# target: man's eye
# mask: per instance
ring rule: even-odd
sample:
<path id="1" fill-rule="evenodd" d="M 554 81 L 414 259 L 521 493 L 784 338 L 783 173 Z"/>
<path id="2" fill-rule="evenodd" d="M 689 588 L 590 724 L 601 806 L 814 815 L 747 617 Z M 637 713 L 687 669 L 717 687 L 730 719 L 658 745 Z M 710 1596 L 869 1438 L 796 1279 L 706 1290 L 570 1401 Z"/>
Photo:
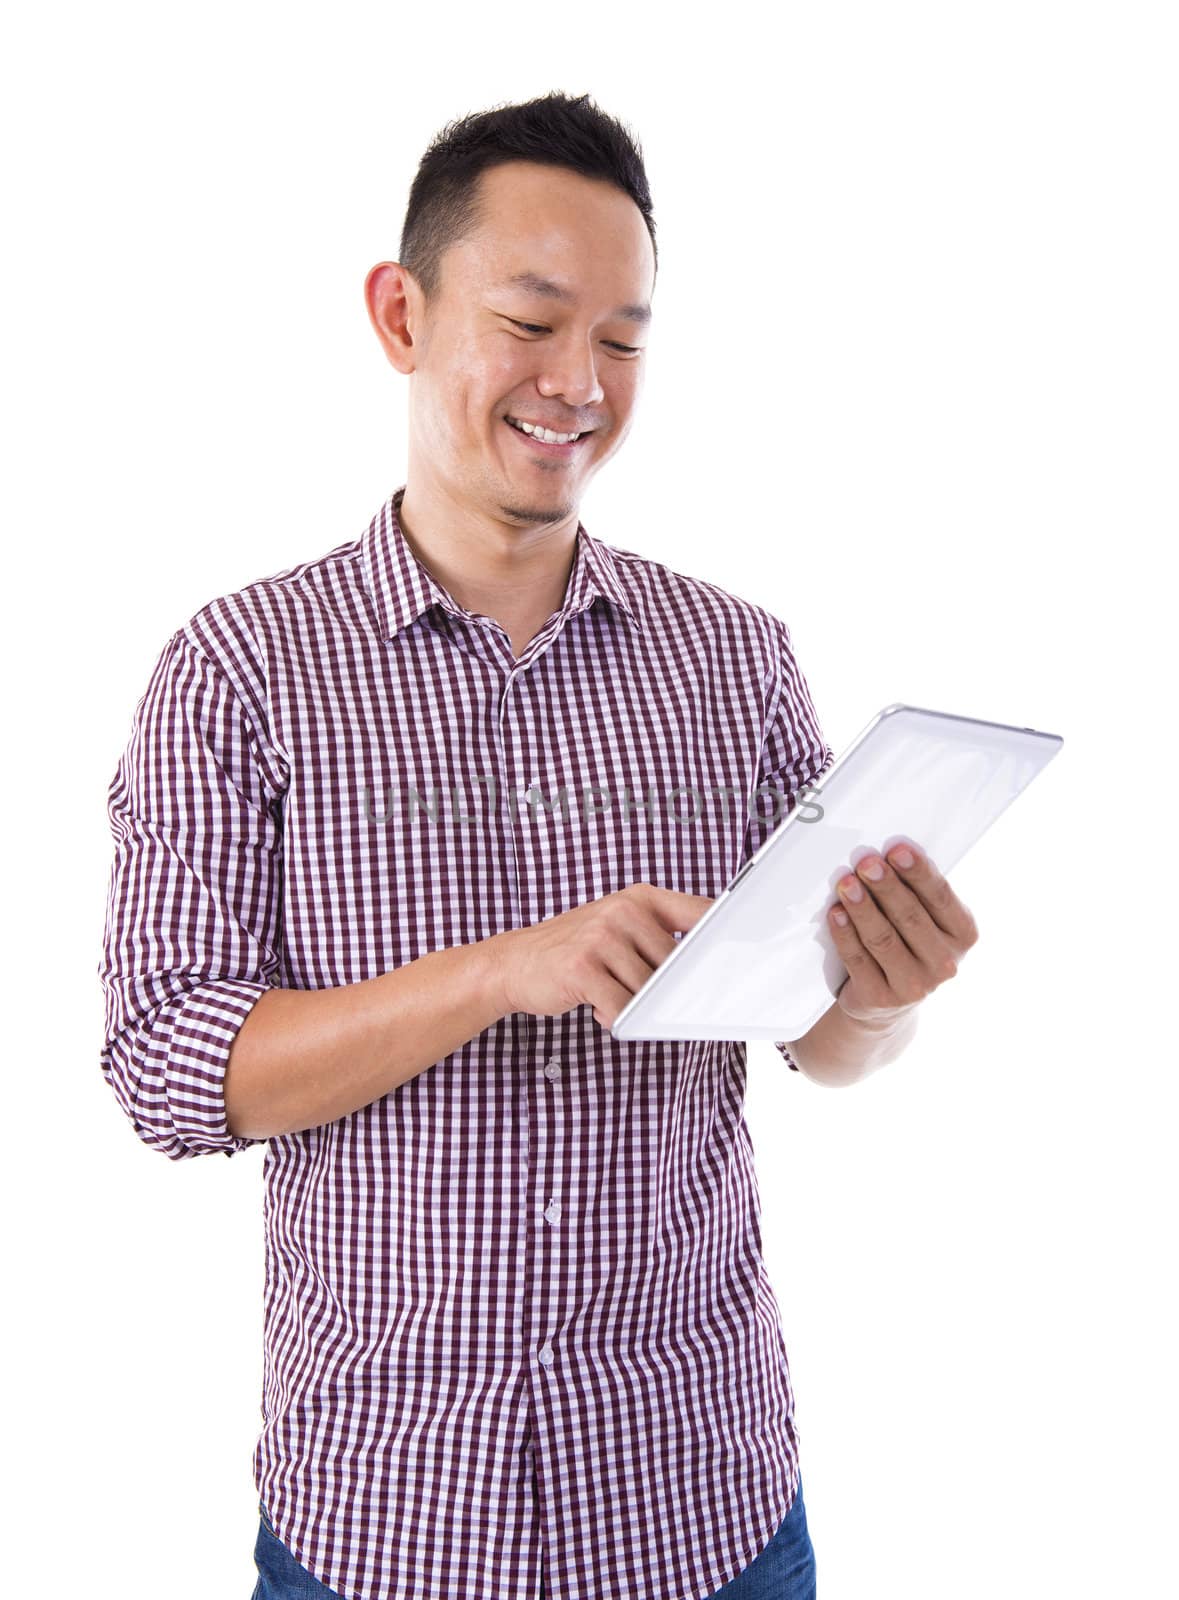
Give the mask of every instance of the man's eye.
<path id="1" fill-rule="evenodd" d="M 551 331 L 547 326 L 531 324 L 509 318 L 508 320 L 521 329 L 531 333 L 545 333 Z M 628 354 L 634 354 L 641 353 L 642 347 L 630 347 L 618 342 L 607 341 L 613 348 Z"/>

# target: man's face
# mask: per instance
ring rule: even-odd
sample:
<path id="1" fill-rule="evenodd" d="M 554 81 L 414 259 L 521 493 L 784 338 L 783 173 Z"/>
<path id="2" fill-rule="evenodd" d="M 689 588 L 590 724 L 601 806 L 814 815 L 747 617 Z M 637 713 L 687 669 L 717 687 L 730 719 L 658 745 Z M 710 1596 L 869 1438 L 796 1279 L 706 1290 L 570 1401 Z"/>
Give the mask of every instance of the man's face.
<path id="1" fill-rule="evenodd" d="M 410 399 L 410 471 L 453 496 L 513 521 L 547 525 L 574 516 L 585 486 L 626 437 L 642 383 L 648 328 L 640 309 L 649 304 L 655 265 L 652 244 L 640 211 L 626 194 L 608 183 L 535 163 L 513 162 L 485 171 L 480 180 L 485 219 L 476 235 L 450 248 L 441 261 L 441 289 L 427 308 L 410 280 L 409 325 L 415 347 Z M 583 435 L 571 444 L 551 444 L 532 439 L 506 419 Z M 566 297 L 557 299 L 538 279 L 557 286 Z"/>

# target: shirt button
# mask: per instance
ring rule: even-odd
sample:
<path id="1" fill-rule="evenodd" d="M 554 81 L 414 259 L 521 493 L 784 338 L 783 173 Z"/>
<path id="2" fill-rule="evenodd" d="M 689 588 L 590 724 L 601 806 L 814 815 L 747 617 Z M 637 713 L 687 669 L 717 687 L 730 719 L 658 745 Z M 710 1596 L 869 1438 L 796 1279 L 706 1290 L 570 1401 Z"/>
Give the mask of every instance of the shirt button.
<path id="1" fill-rule="evenodd" d="M 561 1213 L 561 1206 L 555 1199 L 551 1199 L 549 1205 L 546 1209 L 543 1214 L 547 1221 L 554 1224 L 558 1219 Z"/>
<path id="2" fill-rule="evenodd" d="M 551 1344 L 547 1343 L 539 1350 L 539 1361 L 548 1368 L 554 1363 L 555 1359 Z"/>
<path id="3" fill-rule="evenodd" d="M 558 1079 L 561 1073 L 561 1068 L 555 1057 L 550 1059 L 543 1069 L 546 1077 L 552 1080 Z"/>

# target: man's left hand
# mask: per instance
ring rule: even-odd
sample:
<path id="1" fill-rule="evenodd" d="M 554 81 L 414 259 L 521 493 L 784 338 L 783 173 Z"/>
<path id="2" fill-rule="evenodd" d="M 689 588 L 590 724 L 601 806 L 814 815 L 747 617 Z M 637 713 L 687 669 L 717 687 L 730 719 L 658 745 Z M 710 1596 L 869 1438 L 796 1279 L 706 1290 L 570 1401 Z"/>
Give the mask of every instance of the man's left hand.
<path id="1" fill-rule="evenodd" d="M 845 926 L 838 926 L 834 907 L 828 911 L 828 923 L 838 954 L 849 972 L 836 1001 L 852 1019 L 884 1025 L 904 1015 L 941 984 L 956 975 L 961 957 L 976 941 L 979 933 L 973 916 L 928 858 L 915 848 L 909 851 L 914 863 L 906 868 L 899 857 L 903 846 L 894 846 L 887 856 L 866 854 L 853 873 L 844 874 L 837 885 L 841 906 L 849 918 Z M 863 890 L 858 904 L 844 892 L 844 886 L 854 882 Z M 883 875 L 874 880 L 871 868 L 882 867 Z"/>

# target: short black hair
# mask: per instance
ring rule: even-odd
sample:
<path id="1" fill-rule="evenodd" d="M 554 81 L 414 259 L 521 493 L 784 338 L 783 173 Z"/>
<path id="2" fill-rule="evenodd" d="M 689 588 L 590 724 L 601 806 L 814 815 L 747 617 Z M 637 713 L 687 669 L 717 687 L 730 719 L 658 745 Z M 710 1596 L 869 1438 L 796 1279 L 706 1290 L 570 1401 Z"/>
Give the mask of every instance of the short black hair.
<path id="1" fill-rule="evenodd" d="M 475 230 L 481 220 L 479 186 L 480 174 L 493 167 L 519 159 L 568 169 L 585 176 L 611 182 L 631 197 L 643 215 L 658 260 L 652 204 L 640 145 L 628 128 L 595 105 L 587 93 L 572 98 L 558 91 L 522 103 L 497 106 L 448 123 L 432 140 L 420 162 L 410 192 L 401 235 L 399 263 L 410 272 L 428 301 L 439 288 L 441 259 L 448 248 Z"/>

